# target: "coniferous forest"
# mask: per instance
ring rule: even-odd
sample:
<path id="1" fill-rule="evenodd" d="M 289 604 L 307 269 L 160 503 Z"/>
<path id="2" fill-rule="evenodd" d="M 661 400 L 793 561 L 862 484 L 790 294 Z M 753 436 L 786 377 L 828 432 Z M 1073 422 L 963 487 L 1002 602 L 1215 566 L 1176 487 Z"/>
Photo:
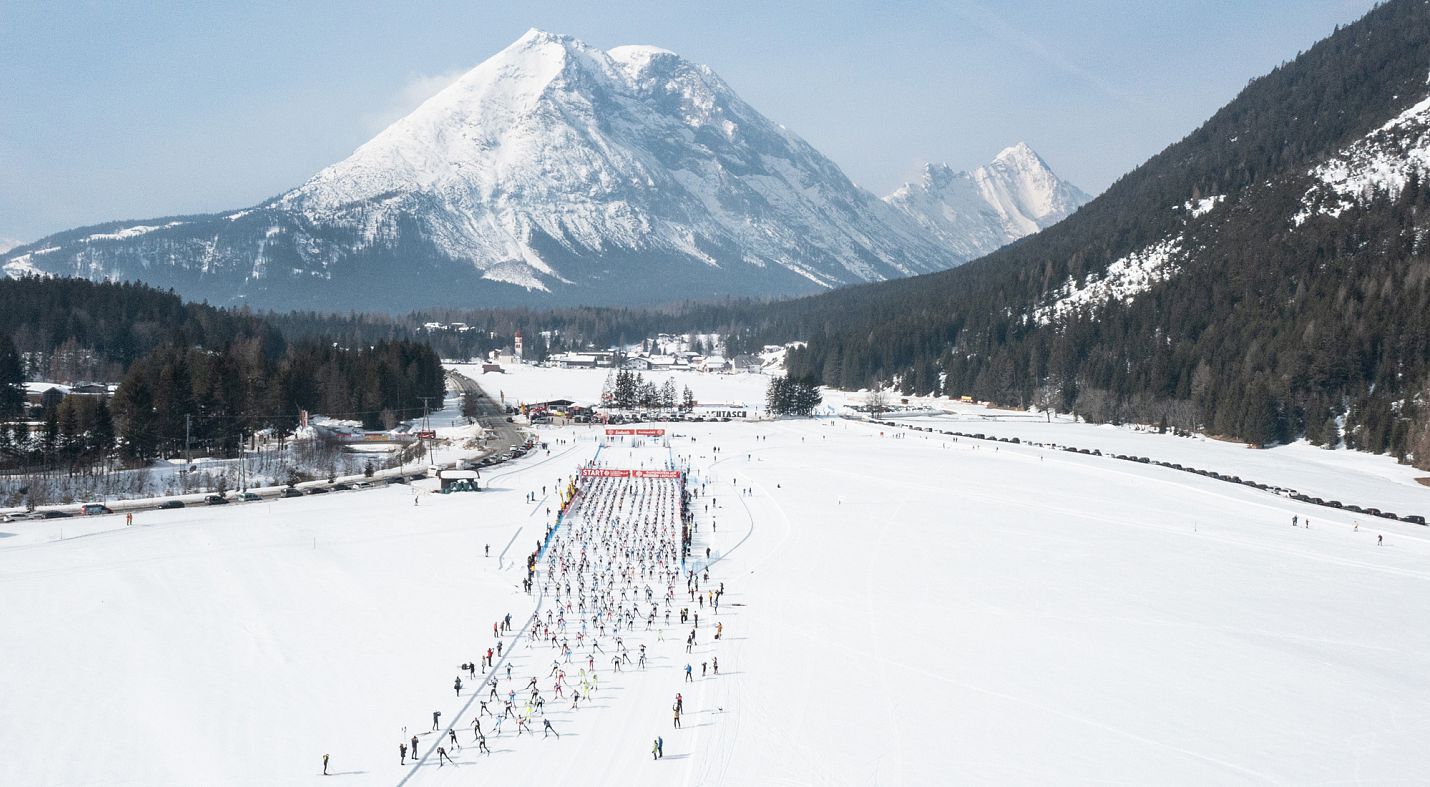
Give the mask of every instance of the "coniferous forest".
<path id="1" fill-rule="evenodd" d="M 216 456 L 232 456 L 244 438 L 262 429 L 281 437 L 295 429 L 302 409 L 378 426 L 422 413 L 422 396 L 440 400 L 446 385 L 438 356 L 424 343 L 404 337 L 350 347 L 314 338 L 288 339 L 262 317 L 181 302 L 177 296 L 134 284 L 100 284 L 64 279 L 0 281 L 0 461 L 7 469 L 89 471 L 121 459 L 131 465 L 192 450 Z M 52 372 L 67 380 L 118 380 L 113 396 L 72 394 L 46 404 L 28 404 L 21 388 L 27 377 L 47 378 Z"/>

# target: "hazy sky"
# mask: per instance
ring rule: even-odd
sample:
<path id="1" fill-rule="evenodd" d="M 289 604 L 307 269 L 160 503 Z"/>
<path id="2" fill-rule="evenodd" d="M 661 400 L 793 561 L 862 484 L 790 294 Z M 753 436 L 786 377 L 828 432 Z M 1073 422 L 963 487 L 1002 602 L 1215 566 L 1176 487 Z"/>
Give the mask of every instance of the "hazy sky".
<path id="1" fill-rule="evenodd" d="M 1374 0 L 986 0 L 843 2 L 589 2 L 449 2 L 444 0 L 279 2 L 24 2 L 0 0 L 0 236 L 26 241 L 83 223 L 240 208 L 286 190 L 350 151 L 456 76 L 535 27 L 573 35 L 601 48 L 630 43 L 656 44 L 713 67 L 747 101 L 830 156 L 853 180 L 882 195 L 912 176 L 926 159 L 972 169 L 1014 141 L 1027 141 L 1063 176 L 1092 194 L 1191 130 L 1254 78 L 1367 11 Z"/>

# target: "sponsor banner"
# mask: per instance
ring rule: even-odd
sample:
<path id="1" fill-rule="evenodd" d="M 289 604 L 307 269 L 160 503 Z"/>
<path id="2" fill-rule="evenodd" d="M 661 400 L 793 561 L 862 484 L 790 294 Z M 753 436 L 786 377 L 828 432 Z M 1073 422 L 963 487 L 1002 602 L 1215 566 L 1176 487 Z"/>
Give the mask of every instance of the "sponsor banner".
<path id="1" fill-rule="evenodd" d="M 658 428 L 645 428 L 643 429 L 636 429 L 634 434 L 642 436 L 653 436 L 657 437 L 665 435 L 665 430 Z"/>
<path id="2" fill-rule="evenodd" d="M 622 478 L 636 477 L 641 478 L 667 478 L 672 479 L 681 477 L 680 471 L 670 470 L 659 470 L 596 468 L 583 468 L 580 474 L 584 477 Z"/>
<path id="3" fill-rule="evenodd" d="M 584 477 L 598 477 L 621 478 L 630 477 L 632 471 L 620 469 L 594 468 L 583 468 L 580 474 Z"/>
<path id="4" fill-rule="evenodd" d="M 433 430 L 424 430 L 416 432 L 419 439 L 435 439 L 437 433 Z"/>
<path id="5" fill-rule="evenodd" d="M 636 430 L 628 428 L 606 428 L 604 433 L 608 436 L 614 436 L 635 435 Z"/>
<path id="6" fill-rule="evenodd" d="M 665 430 L 657 428 L 643 428 L 639 429 L 631 428 L 606 428 L 604 433 L 608 436 L 648 436 L 659 437 L 665 435 Z"/>

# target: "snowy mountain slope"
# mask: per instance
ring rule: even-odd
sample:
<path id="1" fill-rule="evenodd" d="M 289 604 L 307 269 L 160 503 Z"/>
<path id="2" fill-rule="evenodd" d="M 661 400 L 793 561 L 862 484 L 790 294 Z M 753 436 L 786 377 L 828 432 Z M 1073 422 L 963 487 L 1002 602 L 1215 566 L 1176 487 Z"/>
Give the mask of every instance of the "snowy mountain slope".
<path id="1" fill-rule="evenodd" d="M 404 308 L 421 303 L 537 301 L 644 302 L 723 294 L 785 294 L 940 270 L 967 259 L 930 238 L 916 222 L 853 184 L 829 159 L 743 102 L 712 70 L 655 47 L 629 46 L 602 51 L 569 37 L 532 30 L 302 186 L 247 211 L 88 228 L 54 236 L 12 255 L 45 272 L 101 278 L 137 278 L 211 300 L 269 305 L 325 305 L 337 296 L 348 307 Z"/>
<path id="2" fill-rule="evenodd" d="M 1060 221 L 1090 199 L 1088 195 L 1057 176 L 1040 156 L 1023 142 L 1000 151 L 992 163 L 968 172 L 958 172 L 943 164 L 926 164 L 920 181 L 904 184 L 884 200 L 904 212 L 963 258 L 976 258 Z"/>
<path id="3" fill-rule="evenodd" d="M 1377 129 L 1351 144 L 1308 173 L 1315 182 L 1303 196 L 1303 209 L 1291 218 L 1297 227 L 1313 214 L 1337 216 L 1348 207 L 1377 196 L 1397 196 L 1412 178 L 1424 179 L 1430 171 L 1430 97 L 1426 97 L 1408 108 Z"/>

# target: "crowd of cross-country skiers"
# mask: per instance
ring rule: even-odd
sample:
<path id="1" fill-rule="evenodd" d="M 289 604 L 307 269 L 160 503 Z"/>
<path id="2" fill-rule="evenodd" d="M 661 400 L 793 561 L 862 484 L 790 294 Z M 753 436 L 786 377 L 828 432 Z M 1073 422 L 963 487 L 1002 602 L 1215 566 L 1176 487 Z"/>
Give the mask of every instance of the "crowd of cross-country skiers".
<path id="1" fill-rule="evenodd" d="M 423 755 L 421 738 L 404 727 L 398 749 L 400 765 L 414 765 L 435 754 L 439 768 L 453 763 L 465 737 L 474 757 L 490 756 L 488 737 L 532 735 L 559 740 L 561 733 L 549 714 L 556 710 L 574 713 L 591 703 L 605 685 L 627 670 L 644 671 L 671 629 L 679 633 L 689 658 L 678 671 L 682 684 L 695 682 L 697 658 L 700 679 L 714 679 L 721 673 L 715 646 L 724 635 L 724 622 L 716 621 L 725 590 L 724 582 L 711 583 L 708 568 L 710 550 L 705 547 L 701 570 L 685 569 L 698 525 L 693 514 L 693 500 L 705 494 L 704 486 L 688 488 L 683 473 L 680 478 L 588 477 L 558 485 L 561 504 L 545 538 L 529 558 L 523 588 L 540 602 L 522 632 L 510 613 L 492 624 L 493 643 L 474 661 L 463 662 L 451 686 L 457 698 L 468 697 L 457 718 L 444 725 L 441 710 L 433 711 L 431 729 L 420 734 L 438 736 Z M 683 690 L 675 692 L 671 707 L 673 729 L 679 729 L 686 710 Z M 664 755 L 664 736 L 658 733 L 651 741 L 650 756 L 658 761 Z M 515 647 L 525 647 L 519 667 L 505 655 Z M 476 706 L 469 720 L 459 718 Z"/>

